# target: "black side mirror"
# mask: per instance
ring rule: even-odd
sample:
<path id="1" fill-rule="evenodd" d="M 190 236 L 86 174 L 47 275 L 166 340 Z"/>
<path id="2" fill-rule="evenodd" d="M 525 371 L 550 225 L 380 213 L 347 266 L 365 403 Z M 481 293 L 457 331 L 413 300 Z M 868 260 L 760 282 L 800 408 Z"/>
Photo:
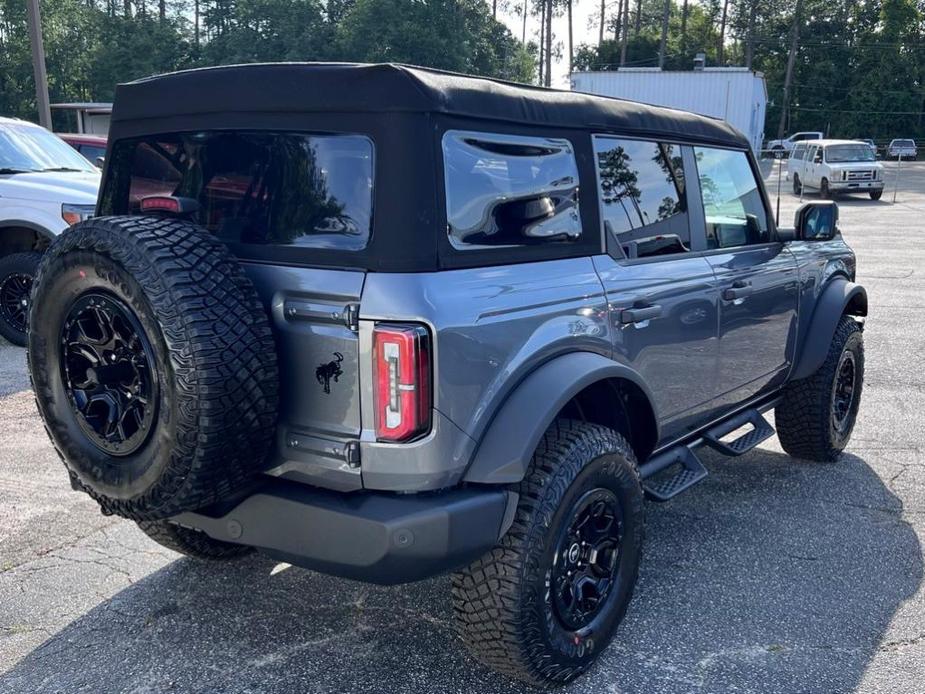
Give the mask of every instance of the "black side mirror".
<path id="1" fill-rule="evenodd" d="M 832 201 L 806 202 L 795 212 L 794 224 L 798 238 L 807 241 L 815 241 L 830 240 L 835 237 L 838 232 L 837 224 L 838 218 L 838 205 Z"/>
<path id="2" fill-rule="evenodd" d="M 821 152 L 817 152 L 814 157 L 813 162 L 816 163 L 822 163 L 823 159 L 823 156 Z"/>

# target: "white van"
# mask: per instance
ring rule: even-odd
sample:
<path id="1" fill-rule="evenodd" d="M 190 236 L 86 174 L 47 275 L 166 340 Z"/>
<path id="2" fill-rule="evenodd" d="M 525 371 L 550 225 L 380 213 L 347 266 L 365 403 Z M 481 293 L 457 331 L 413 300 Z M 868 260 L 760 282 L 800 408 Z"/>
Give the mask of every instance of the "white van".
<path id="1" fill-rule="evenodd" d="M 794 194 L 800 195 L 804 188 L 817 190 L 822 198 L 826 198 L 843 193 L 867 192 L 872 200 L 881 199 L 884 185 L 883 165 L 877 161 L 874 153 L 868 145 L 857 141 L 828 139 L 807 143 L 804 151 L 799 152 L 802 156 L 791 156 L 787 164 L 788 176 L 792 181 Z"/>

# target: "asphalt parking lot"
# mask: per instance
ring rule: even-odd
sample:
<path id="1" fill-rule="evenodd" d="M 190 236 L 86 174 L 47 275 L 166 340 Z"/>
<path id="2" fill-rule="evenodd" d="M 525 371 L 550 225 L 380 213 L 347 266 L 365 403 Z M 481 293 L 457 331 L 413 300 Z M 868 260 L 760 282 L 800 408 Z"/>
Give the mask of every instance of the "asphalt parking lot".
<path id="1" fill-rule="evenodd" d="M 711 477 L 669 504 L 647 504 L 649 530 L 639 586 L 625 621 L 597 668 L 564 692 L 866 692 L 925 692 L 925 598 L 922 551 L 925 521 L 925 164 L 905 163 L 895 205 L 890 187 L 880 203 L 861 198 L 840 200 L 842 230 L 859 257 L 859 277 L 870 293 L 870 317 L 866 331 L 866 382 L 860 416 L 848 453 L 833 466 L 799 462 L 784 456 L 775 440 L 736 460 L 704 454 Z M 523 688 L 469 661 L 452 634 L 448 578 L 387 589 L 339 580 L 254 557 L 235 564 L 205 565 L 183 558 L 149 541 L 131 522 L 101 515 L 89 497 L 71 492 L 63 468 L 47 440 L 29 391 L 24 351 L 0 342 L 0 692 L 287 692 L 519 692 Z M 799 201 L 785 187 L 780 212 L 789 221 Z"/>

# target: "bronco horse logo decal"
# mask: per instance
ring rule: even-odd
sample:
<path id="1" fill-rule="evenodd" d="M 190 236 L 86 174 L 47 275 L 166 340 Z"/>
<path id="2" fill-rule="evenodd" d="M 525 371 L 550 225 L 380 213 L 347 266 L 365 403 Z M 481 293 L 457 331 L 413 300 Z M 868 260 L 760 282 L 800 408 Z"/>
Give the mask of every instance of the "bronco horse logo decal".
<path id="1" fill-rule="evenodd" d="M 340 352 L 334 352 L 334 360 L 325 364 L 318 366 L 315 373 L 317 381 L 323 385 L 323 389 L 326 394 L 330 394 L 331 390 L 330 385 L 332 378 L 336 383 L 343 372 L 340 366 L 344 358 Z"/>

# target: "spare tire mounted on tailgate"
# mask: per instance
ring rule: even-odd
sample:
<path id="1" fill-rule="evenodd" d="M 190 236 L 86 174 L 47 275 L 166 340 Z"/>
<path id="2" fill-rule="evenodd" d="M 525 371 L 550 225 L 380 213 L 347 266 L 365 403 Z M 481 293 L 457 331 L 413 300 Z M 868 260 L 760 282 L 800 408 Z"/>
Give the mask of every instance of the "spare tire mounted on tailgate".
<path id="1" fill-rule="evenodd" d="M 278 379 L 275 346 L 267 315 L 252 284 L 224 245 L 201 227 L 174 219 L 151 217 L 111 217 L 90 219 L 70 229 L 54 242 L 40 265 L 32 301 L 42 309 L 31 313 L 29 362 L 37 403 L 74 483 L 99 502 L 104 512 L 139 520 L 160 519 L 203 507 L 236 492 L 265 460 L 274 438 L 278 404 Z"/>

